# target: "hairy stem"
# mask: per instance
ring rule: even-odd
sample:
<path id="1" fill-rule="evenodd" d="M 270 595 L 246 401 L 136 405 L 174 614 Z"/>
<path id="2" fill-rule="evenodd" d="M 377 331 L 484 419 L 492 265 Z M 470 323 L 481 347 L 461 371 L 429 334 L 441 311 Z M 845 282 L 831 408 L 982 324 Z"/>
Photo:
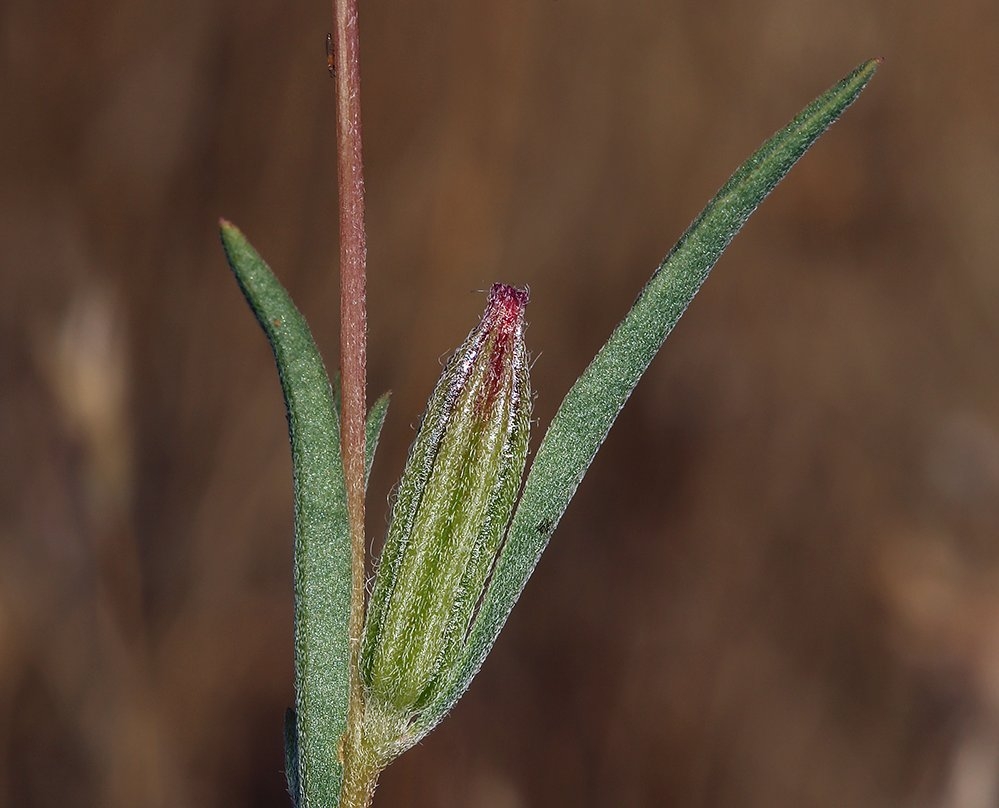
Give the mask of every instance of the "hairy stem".
<path id="1" fill-rule="evenodd" d="M 361 735 L 360 727 L 352 725 L 348 732 L 352 735 L 348 741 L 350 753 L 344 775 L 344 779 L 339 808 L 370 808 L 381 767 L 371 750 L 367 748 Z"/>
<path id="2" fill-rule="evenodd" d="M 363 711 L 363 702 L 357 660 L 364 615 L 365 573 L 365 540 L 364 517 L 365 469 L 366 280 L 365 275 L 366 241 L 364 218 L 364 190 L 360 109 L 357 0 L 333 0 L 334 29 L 333 46 L 337 131 L 341 303 L 340 363 L 342 384 L 341 440 L 352 551 L 352 594 L 349 630 L 351 653 L 351 692 L 345 755 L 345 780 L 352 779 L 352 748 L 356 749 Z M 344 802 L 341 808 L 348 808 L 352 803 Z"/>

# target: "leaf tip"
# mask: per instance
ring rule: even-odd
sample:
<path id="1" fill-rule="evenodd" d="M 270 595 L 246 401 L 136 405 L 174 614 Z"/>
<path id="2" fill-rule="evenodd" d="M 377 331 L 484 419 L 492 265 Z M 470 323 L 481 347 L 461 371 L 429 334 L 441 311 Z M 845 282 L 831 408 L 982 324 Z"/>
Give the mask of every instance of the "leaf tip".
<path id="1" fill-rule="evenodd" d="M 227 219 L 220 217 L 218 221 L 219 227 L 219 234 L 224 248 L 229 252 L 232 242 L 242 237 L 241 233 L 235 225 Z"/>
<path id="2" fill-rule="evenodd" d="M 866 84 L 874 75 L 885 60 L 883 56 L 878 56 L 869 59 L 862 63 L 854 72 L 853 76 L 863 77 L 863 83 Z"/>
<path id="3" fill-rule="evenodd" d="M 245 240 L 245 237 L 237 226 L 224 217 L 220 217 L 218 222 L 220 234 L 224 242 L 232 240 Z"/>

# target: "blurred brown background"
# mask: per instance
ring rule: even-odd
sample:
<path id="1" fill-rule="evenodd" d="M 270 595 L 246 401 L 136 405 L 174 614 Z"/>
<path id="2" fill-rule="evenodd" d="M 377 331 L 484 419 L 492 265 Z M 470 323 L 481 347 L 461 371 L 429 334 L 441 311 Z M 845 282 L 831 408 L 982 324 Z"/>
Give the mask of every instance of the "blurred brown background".
<path id="1" fill-rule="evenodd" d="M 371 487 L 370 534 L 381 540 L 387 499 L 440 362 L 474 324 L 492 280 L 530 285 L 536 414 L 542 426 L 672 242 L 736 165 L 814 96 L 870 55 L 888 59 L 866 94 L 791 175 L 734 243 L 619 420 L 482 674 L 445 725 L 385 773 L 376 806 L 654 806 L 983 808 L 999 805 L 999 515 L 999 235 L 999 4 L 986 0 L 930 5 L 893 2 L 498 0 L 363 0 L 361 20 L 370 237 L 370 393 L 395 392 Z M 292 698 L 290 473 L 282 406 L 270 355 L 226 268 L 215 231 L 220 214 L 237 221 L 291 289 L 332 364 L 337 348 L 331 85 L 325 66 L 326 4 L 259 0 L 101 0 L 91 3 L 4 0 L 0 15 L 0 806 L 102 807 L 284 806 L 280 722 Z"/>

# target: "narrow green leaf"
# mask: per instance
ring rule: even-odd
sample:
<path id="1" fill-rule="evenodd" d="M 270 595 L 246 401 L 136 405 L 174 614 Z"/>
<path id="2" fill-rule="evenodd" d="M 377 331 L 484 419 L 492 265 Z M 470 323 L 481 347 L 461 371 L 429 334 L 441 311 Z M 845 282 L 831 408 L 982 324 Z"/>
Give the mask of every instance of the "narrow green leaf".
<path id="1" fill-rule="evenodd" d="M 299 761 L 296 714 L 294 708 L 288 708 L 285 713 L 284 730 L 285 752 L 285 768 L 287 787 L 293 808 L 299 808 L 300 785 L 299 780 Z"/>
<path id="2" fill-rule="evenodd" d="M 536 454 L 490 585 L 472 629 L 451 688 L 425 711 L 414 730 L 415 739 L 424 735 L 451 709 L 481 666 L 603 440 L 631 392 L 725 248 L 761 202 L 803 154 L 857 97 L 877 69 L 878 60 L 867 61 L 811 104 L 766 143 L 738 169 L 686 231 L 641 292 L 634 305 L 564 399 Z"/>
<path id="3" fill-rule="evenodd" d="M 287 408 L 294 477 L 295 543 L 295 625 L 296 701 L 300 796 L 297 804 L 303 808 L 332 808 L 338 805 L 343 774 L 339 746 L 346 729 L 349 692 L 349 662 L 348 625 L 351 595 L 351 557 L 338 422 L 328 377 L 306 322 L 277 279 L 235 225 L 222 221 L 221 236 L 230 267 L 272 347 Z"/>
<path id="4" fill-rule="evenodd" d="M 381 432 L 386 416 L 392 393 L 386 393 L 377 399 L 368 412 L 366 423 L 365 476 L 365 485 L 369 478 Z M 337 422 L 341 422 L 341 389 L 339 373 L 335 373 L 331 380 L 333 399 Z"/>
<path id="5" fill-rule="evenodd" d="M 385 393 L 375 401 L 368 413 L 366 424 L 365 482 L 367 484 L 369 478 L 381 432 L 386 418 L 391 395 L 390 393 Z"/>

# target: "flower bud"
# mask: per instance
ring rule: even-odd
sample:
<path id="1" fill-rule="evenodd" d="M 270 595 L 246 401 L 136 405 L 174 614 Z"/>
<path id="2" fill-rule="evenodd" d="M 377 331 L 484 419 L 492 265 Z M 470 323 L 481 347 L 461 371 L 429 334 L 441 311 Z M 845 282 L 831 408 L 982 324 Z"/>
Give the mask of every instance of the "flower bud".
<path id="1" fill-rule="evenodd" d="M 523 337 L 527 291 L 496 283 L 491 289 L 483 319 L 449 360 L 431 397 L 400 482 L 368 610 L 360 663 L 370 707 L 406 723 L 446 685 L 449 671 L 463 645 L 511 515 L 525 466 L 529 433 L 530 401 L 528 358 Z"/>

